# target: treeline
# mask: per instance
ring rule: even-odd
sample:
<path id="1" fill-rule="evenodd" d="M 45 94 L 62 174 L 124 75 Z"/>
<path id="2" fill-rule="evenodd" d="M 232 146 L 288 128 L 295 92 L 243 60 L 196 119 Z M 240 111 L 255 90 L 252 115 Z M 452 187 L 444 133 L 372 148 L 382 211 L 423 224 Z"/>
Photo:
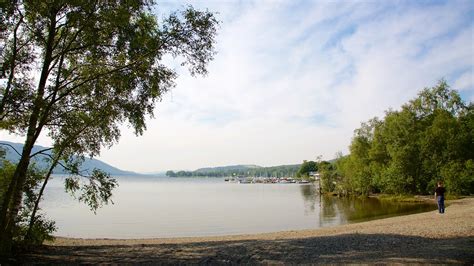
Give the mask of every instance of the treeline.
<path id="1" fill-rule="evenodd" d="M 221 168 L 203 170 L 189 171 L 167 171 L 165 176 L 172 177 L 230 177 L 234 176 L 253 177 L 292 177 L 296 175 L 300 168 L 299 164 L 295 165 L 287 165 L 268 167 L 259 167 L 245 168 L 247 167 L 223 169 Z"/>
<path id="2" fill-rule="evenodd" d="M 318 157 L 316 161 L 310 161 L 304 160 L 296 174 L 296 177 L 303 178 L 309 178 L 311 173 L 319 173 L 320 169 L 322 170 L 329 169 L 334 169 L 334 167 L 332 167 L 332 162 L 335 160 L 327 161 L 321 161 L 320 157 Z"/>
<path id="3" fill-rule="evenodd" d="M 386 112 L 385 118 L 381 120 L 376 117 L 362 124 L 360 128 L 356 129 L 350 146 L 350 154 L 346 156 L 341 156 L 332 164 L 320 168 L 322 183 L 322 189 L 327 192 L 335 192 L 339 194 L 366 195 L 371 193 L 408 194 L 431 194 L 434 190 L 436 182 L 440 180 L 444 182 L 449 193 L 459 195 L 465 195 L 474 194 L 474 107 L 472 102 L 465 104 L 456 90 L 450 90 L 446 82 L 442 80 L 436 86 L 422 90 L 416 98 L 403 105 L 399 111 L 390 110 Z"/>

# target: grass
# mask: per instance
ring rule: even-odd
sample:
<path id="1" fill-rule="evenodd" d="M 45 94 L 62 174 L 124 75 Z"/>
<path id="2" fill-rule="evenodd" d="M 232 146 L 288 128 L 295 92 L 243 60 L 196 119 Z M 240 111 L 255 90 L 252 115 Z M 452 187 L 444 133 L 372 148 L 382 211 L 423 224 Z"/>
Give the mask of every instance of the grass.
<path id="1" fill-rule="evenodd" d="M 376 195 L 372 195 L 375 197 L 381 200 L 385 200 L 397 202 L 414 203 L 424 202 L 427 200 L 431 199 L 433 197 L 428 196 L 424 196 L 406 195 L 397 195 L 383 194 L 380 194 Z"/>
<path id="2" fill-rule="evenodd" d="M 445 196 L 445 200 L 454 200 L 458 199 L 465 198 L 468 196 L 464 196 L 454 195 L 448 194 Z"/>
<path id="3" fill-rule="evenodd" d="M 368 197 L 373 197 L 382 200 L 397 202 L 412 203 L 417 203 L 429 201 L 434 200 L 434 195 L 413 195 L 407 194 L 403 195 L 385 194 L 372 194 Z M 465 196 L 461 196 L 449 194 L 448 193 L 445 197 L 446 202 L 447 201 L 452 200 L 462 199 L 460 198 L 465 198 Z M 339 196 L 337 193 L 333 192 L 324 192 L 324 195 L 331 196 Z M 362 198 L 367 197 L 365 196 L 358 196 Z"/>

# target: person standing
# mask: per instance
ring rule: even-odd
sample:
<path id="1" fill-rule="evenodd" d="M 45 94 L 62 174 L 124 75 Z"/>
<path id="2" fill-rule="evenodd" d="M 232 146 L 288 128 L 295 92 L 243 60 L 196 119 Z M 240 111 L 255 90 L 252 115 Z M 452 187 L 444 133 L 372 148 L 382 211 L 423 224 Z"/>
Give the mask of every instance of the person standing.
<path id="1" fill-rule="evenodd" d="M 445 188 L 444 188 L 442 180 L 437 182 L 437 187 L 435 190 L 435 200 L 437 200 L 439 213 L 442 214 L 443 214 L 445 210 L 444 199 Z"/>

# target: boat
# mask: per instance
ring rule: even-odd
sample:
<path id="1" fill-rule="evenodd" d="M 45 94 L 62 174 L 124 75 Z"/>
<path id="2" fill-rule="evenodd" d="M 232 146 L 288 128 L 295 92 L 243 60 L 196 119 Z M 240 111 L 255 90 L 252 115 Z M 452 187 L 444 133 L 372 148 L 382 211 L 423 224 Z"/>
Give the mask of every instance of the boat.
<path id="1" fill-rule="evenodd" d="M 307 180 L 302 180 L 298 181 L 298 184 L 307 184 L 311 183 Z"/>
<path id="2" fill-rule="evenodd" d="M 248 184 L 252 183 L 252 180 L 246 177 L 240 176 L 237 178 L 237 182 L 240 184 Z"/>
<path id="3" fill-rule="evenodd" d="M 297 183 L 295 182 L 297 181 L 292 178 L 281 178 L 279 179 L 278 179 L 277 183 L 288 184 L 293 183 Z"/>

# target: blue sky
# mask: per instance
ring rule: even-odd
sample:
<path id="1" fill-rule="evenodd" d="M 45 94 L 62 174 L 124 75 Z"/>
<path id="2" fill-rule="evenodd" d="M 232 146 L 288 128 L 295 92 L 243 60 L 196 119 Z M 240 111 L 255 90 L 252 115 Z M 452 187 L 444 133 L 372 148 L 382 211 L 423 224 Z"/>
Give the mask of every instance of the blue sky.
<path id="1" fill-rule="evenodd" d="M 173 169 L 193 169 L 201 167 L 235 164 L 256 164 L 264 166 L 299 163 L 303 160 L 313 160 L 320 155 L 325 159 L 332 159 L 338 151 L 347 152 L 353 132 L 361 123 L 375 116 L 383 117 L 384 111 L 390 108 L 396 109 L 415 96 L 422 88 L 432 86 L 443 77 L 468 102 L 474 100 L 474 1 L 229 1 L 157 1 L 157 16 L 162 17 L 171 11 L 190 4 L 198 8 L 218 12 L 218 18 L 222 21 L 217 42 L 218 53 L 209 66 L 207 77 L 192 77 L 178 63 L 167 58 L 167 63 L 175 67 L 180 75 L 175 89 L 166 95 L 155 111 L 156 119 L 148 120 L 148 129 L 143 136 L 135 137 L 124 124 L 121 142 L 102 153 L 100 159 L 124 169 L 144 172 Z M 13 138 L 2 133 L 4 139 Z M 49 141 L 43 137 L 43 145 Z"/>

